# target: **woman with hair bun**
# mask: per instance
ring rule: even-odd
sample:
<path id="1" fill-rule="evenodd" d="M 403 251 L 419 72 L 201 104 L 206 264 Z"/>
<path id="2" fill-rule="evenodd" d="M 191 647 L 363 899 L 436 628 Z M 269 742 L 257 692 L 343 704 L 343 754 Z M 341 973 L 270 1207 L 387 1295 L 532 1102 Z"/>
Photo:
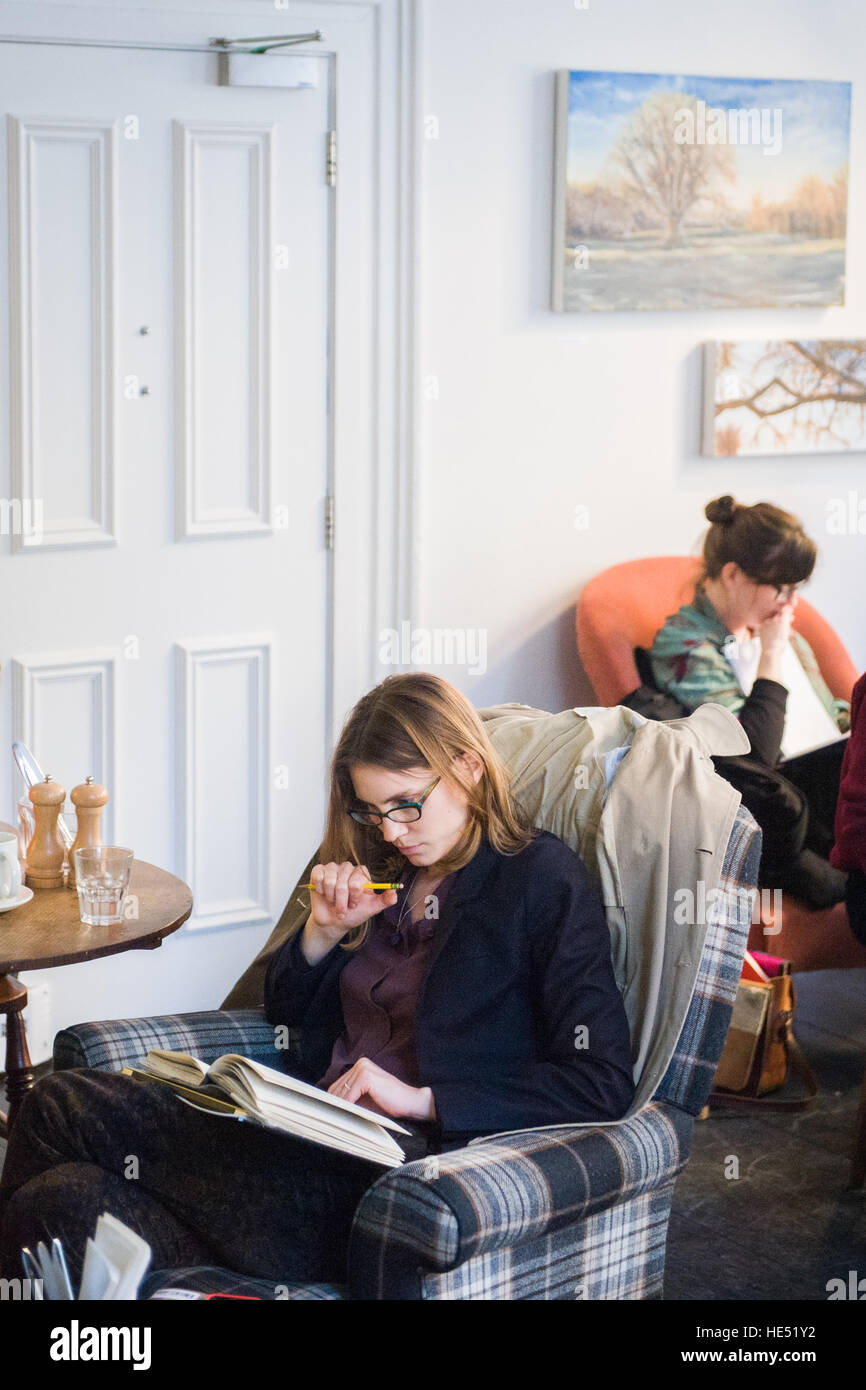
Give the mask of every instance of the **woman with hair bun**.
<path id="1" fill-rule="evenodd" d="M 703 702 L 721 703 L 738 716 L 753 746 L 749 757 L 717 760 L 718 771 L 737 786 L 764 831 L 761 883 L 791 891 L 814 907 L 831 906 L 845 897 L 845 874 L 829 864 L 841 762 L 849 716 L 849 703 L 834 698 L 823 680 L 809 643 L 791 628 L 800 587 L 813 573 L 818 550 L 795 516 L 767 502 L 744 506 L 728 494 L 709 502 L 704 511 L 710 526 L 703 545 L 703 564 L 693 601 L 668 618 L 655 638 L 650 654 L 654 682 L 690 712 Z"/>

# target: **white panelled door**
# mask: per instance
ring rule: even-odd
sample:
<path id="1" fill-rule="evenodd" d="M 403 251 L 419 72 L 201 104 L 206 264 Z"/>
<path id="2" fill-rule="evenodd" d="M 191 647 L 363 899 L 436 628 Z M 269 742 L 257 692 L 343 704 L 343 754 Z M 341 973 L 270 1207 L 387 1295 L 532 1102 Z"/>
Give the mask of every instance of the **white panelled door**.
<path id="1" fill-rule="evenodd" d="M 325 174 L 332 97 L 330 59 L 316 55 L 317 87 L 295 90 L 217 85 L 217 54 L 0 44 L 0 100 L 6 119 L 4 185 L 8 190 L 10 244 L 0 259 L 9 333 L 4 335 L 4 492 L 0 560 L 4 613 L 2 645 L 4 746 L 19 736 L 67 790 L 90 774 L 109 788 L 103 837 L 180 874 L 194 888 L 195 914 L 184 930 L 265 922 L 282 908 L 296 869 L 322 825 L 328 720 L 330 595 L 324 516 L 330 476 L 329 377 L 333 191 Z M 6 756 L 0 818 L 10 819 L 24 784 Z"/>

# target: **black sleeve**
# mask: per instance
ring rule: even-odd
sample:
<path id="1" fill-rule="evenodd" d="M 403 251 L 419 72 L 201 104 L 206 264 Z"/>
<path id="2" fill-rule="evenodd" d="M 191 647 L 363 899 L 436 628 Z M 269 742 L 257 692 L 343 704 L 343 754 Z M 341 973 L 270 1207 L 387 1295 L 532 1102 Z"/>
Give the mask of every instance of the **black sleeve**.
<path id="1" fill-rule="evenodd" d="M 737 716 L 751 743 L 751 757 L 772 769 L 780 760 L 788 693 L 786 687 L 776 681 L 758 677 Z"/>
<path id="2" fill-rule="evenodd" d="M 862 945 L 866 946 L 866 876 L 860 869 L 852 868 L 848 873 L 845 898 L 849 921 L 852 931 L 857 939 Z"/>
<path id="3" fill-rule="evenodd" d="M 610 935 L 600 893 L 577 855 L 562 843 L 554 842 L 533 866 L 533 875 L 525 884 L 526 925 L 530 941 L 531 986 L 538 1013 L 538 1054 L 536 1060 L 502 1074 L 491 1068 L 488 1074 L 432 1085 L 441 1131 L 459 1132 L 505 1130 L 557 1124 L 621 1119 L 635 1096 L 628 1021 L 612 967 Z"/>
<path id="4" fill-rule="evenodd" d="M 346 961 L 346 953 L 336 946 L 314 965 L 308 964 L 301 950 L 302 929 L 289 938 L 272 958 L 267 969 L 264 986 L 264 999 L 265 1015 L 268 1022 L 293 1027 L 300 1026 L 312 1004 L 321 1005 L 323 992 L 326 996 L 338 988 L 339 974 Z"/>

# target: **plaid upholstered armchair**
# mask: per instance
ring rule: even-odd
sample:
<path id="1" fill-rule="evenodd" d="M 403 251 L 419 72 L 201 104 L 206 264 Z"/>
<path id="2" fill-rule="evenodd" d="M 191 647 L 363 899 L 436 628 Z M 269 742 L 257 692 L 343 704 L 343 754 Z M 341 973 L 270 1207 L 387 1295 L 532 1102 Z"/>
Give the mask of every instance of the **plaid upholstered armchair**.
<path id="1" fill-rule="evenodd" d="M 212 1266 L 152 1272 L 142 1290 L 143 1298 L 166 1286 L 257 1295 L 263 1298 L 394 1300 L 435 1299 L 548 1299 L 626 1300 L 662 1298 L 667 1227 L 676 1177 L 687 1161 L 694 1120 L 706 1102 L 726 1035 L 749 928 L 742 911 L 743 891 L 755 888 L 761 835 L 751 815 L 740 807 L 729 840 L 720 883 L 726 908 L 711 914 L 695 989 L 673 1058 L 649 1105 L 620 1123 L 531 1130 L 471 1142 L 467 1147 L 389 1170 L 364 1193 L 354 1219 L 345 1285 L 275 1284 Z M 83 1024 L 61 1031 L 55 1040 L 55 1067 L 92 1067 L 118 1071 L 154 1047 L 190 1051 L 208 1062 L 231 1050 L 276 1066 L 285 1065 L 285 1054 L 274 1051 L 274 1031 L 259 1008 Z"/>

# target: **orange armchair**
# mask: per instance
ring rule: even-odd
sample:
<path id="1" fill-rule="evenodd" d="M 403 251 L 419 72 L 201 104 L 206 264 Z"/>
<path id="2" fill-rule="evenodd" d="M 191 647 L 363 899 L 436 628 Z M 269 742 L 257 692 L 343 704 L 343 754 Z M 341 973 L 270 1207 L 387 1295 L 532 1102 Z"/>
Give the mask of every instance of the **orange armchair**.
<path id="1" fill-rule="evenodd" d="M 581 660 L 598 698 L 607 704 L 616 704 L 641 684 L 634 658 L 634 647 L 649 648 L 666 618 L 692 599 L 701 561 L 690 557 L 666 556 L 626 562 L 603 571 L 585 586 L 577 608 L 577 641 Z M 823 677 L 835 698 L 849 700 L 859 674 L 846 649 L 830 625 L 801 597 L 796 607 L 794 626 L 812 646 Z"/>
<path id="2" fill-rule="evenodd" d="M 605 704 L 618 704 L 641 684 L 634 656 L 635 647 L 649 648 L 666 618 L 692 599 L 701 561 L 691 557 L 663 556 L 621 563 L 600 573 L 585 586 L 577 606 L 576 622 L 578 653 L 598 699 Z M 851 932 L 843 903 L 826 910 L 813 910 L 786 895 L 780 932 L 770 920 L 753 925 L 748 946 L 791 960 L 796 971 L 853 966 L 866 967 L 866 949 L 858 943 Z M 848 700 L 859 673 L 833 628 L 802 597 L 797 604 L 794 625 L 813 649 L 823 677 L 835 697 Z"/>

